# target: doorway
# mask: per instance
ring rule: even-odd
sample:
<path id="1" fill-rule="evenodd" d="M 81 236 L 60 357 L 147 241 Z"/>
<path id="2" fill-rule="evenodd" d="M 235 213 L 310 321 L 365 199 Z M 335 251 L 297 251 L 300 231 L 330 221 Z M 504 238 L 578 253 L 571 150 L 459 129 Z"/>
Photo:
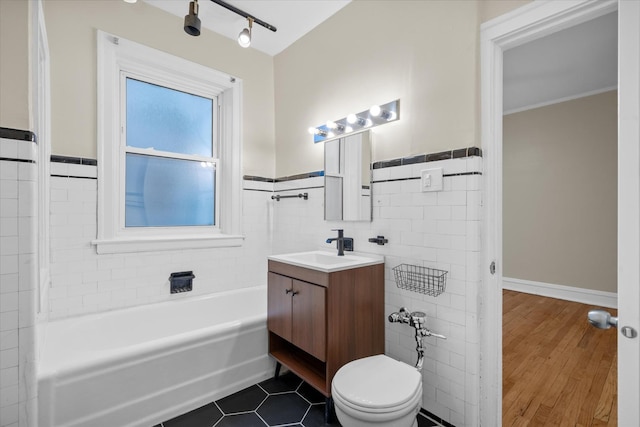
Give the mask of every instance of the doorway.
<path id="1" fill-rule="evenodd" d="M 482 302 L 481 313 L 481 351 L 484 356 L 481 360 L 481 421 L 483 425 L 500 425 L 502 421 L 502 358 L 500 352 L 502 348 L 502 288 L 503 272 L 502 185 L 503 179 L 502 156 L 502 97 L 503 93 L 502 74 L 503 52 L 509 49 L 590 20 L 619 9 L 619 79 L 618 196 L 618 288 L 620 320 L 624 336 L 619 335 L 618 348 L 620 370 L 626 374 L 618 376 L 619 402 L 619 421 L 621 425 L 633 424 L 639 419 L 638 406 L 640 368 L 640 347 L 633 333 L 640 325 L 640 293 L 634 284 L 640 281 L 640 228 L 636 222 L 640 212 L 640 155 L 639 84 L 640 30 L 636 27 L 640 14 L 640 5 L 636 2 L 600 2 L 578 1 L 574 2 L 534 2 L 512 13 L 483 24 L 481 33 L 482 103 L 482 134 L 484 159 L 485 203 L 483 235 L 484 245 Z"/>
<path id="2" fill-rule="evenodd" d="M 503 293 L 503 426 L 517 425 L 526 421 L 541 425 L 606 423 L 616 419 L 615 395 L 616 383 L 616 331 L 592 331 L 585 320 L 590 309 L 617 308 L 617 12 L 612 12 L 505 51 L 503 57 L 504 110 L 502 135 Z"/>

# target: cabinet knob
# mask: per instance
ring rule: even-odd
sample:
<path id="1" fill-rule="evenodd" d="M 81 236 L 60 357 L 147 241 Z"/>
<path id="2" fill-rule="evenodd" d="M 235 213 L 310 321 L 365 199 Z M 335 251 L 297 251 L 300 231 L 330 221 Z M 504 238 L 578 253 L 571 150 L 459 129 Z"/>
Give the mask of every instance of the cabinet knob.
<path id="1" fill-rule="evenodd" d="M 300 291 L 293 291 L 292 294 L 292 296 L 294 296 L 300 293 L 298 292 Z"/>
<path id="2" fill-rule="evenodd" d="M 286 289 L 285 292 L 285 294 L 288 294 L 292 292 L 292 289 Z"/>

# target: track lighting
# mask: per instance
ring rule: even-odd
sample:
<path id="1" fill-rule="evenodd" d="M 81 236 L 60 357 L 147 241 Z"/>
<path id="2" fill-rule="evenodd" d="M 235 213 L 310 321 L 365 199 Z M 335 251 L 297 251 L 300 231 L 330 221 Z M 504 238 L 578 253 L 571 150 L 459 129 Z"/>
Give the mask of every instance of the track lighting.
<path id="1" fill-rule="evenodd" d="M 185 16 L 184 23 L 184 31 L 188 34 L 192 36 L 200 36 L 201 21 L 198 17 L 198 0 L 192 0 L 189 5 L 189 13 Z"/>
<path id="2" fill-rule="evenodd" d="M 237 40 L 241 47 L 246 48 L 250 46 L 252 34 L 252 24 L 255 23 L 276 33 L 277 28 L 253 16 L 222 0 L 210 0 L 213 2 L 247 19 L 249 24 L 247 28 L 243 29 L 240 33 Z M 189 8 L 189 14 L 185 16 L 184 29 L 187 34 L 194 36 L 200 36 L 201 21 L 198 17 L 198 0 L 191 0 Z M 134 2 L 137 0 L 124 0 Z"/>
<path id="3" fill-rule="evenodd" d="M 248 28 L 244 28 L 240 33 L 238 37 L 238 42 L 240 46 L 244 48 L 248 48 L 250 46 L 251 42 L 252 26 L 254 19 L 251 17 L 247 17 L 248 23 Z"/>

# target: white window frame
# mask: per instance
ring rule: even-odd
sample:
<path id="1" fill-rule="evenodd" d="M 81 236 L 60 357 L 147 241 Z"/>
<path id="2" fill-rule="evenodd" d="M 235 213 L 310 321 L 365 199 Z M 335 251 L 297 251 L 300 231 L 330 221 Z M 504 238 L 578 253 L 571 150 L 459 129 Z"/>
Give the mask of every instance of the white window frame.
<path id="1" fill-rule="evenodd" d="M 98 253 L 113 253 L 238 246 L 242 245 L 241 224 L 241 117 L 242 81 L 226 74 L 192 62 L 98 30 L 97 37 L 97 63 L 98 181 L 98 218 L 97 239 L 93 241 Z M 212 155 L 220 160 L 216 165 L 215 226 L 155 227 L 125 227 L 124 203 L 125 151 L 132 152 L 131 147 L 125 150 L 125 130 L 120 117 L 125 112 L 122 91 L 123 81 L 127 76 L 177 89 L 217 98 L 218 118 L 218 130 L 217 152 Z"/>

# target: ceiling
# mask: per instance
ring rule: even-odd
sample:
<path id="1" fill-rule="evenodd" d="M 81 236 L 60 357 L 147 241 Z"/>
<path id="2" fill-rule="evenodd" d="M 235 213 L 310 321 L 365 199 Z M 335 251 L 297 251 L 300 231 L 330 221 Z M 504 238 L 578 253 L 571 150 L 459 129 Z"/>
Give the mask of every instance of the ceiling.
<path id="1" fill-rule="evenodd" d="M 617 11 L 505 51 L 503 68 L 504 100 L 504 113 L 510 113 L 616 88 L 617 84 Z"/>
<path id="2" fill-rule="evenodd" d="M 504 113 L 510 113 L 615 88 L 617 84 L 617 12 L 613 12 L 570 28 L 552 34 L 506 51 L 504 55 Z M 276 27 L 278 32 L 272 32 L 254 23 L 251 47 L 272 56 L 278 54 L 348 4 L 352 0 L 227 0 L 228 3 Z M 208 0 L 199 0 L 200 16 L 203 27 L 236 41 L 241 30 L 247 26 L 246 19 Z M 144 0 L 145 2 L 182 18 L 188 13 L 189 0 Z"/>
<path id="3" fill-rule="evenodd" d="M 275 33 L 261 26 L 254 23 L 252 30 L 252 40 L 251 47 L 272 56 L 276 55 L 348 4 L 352 0 L 226 0 L 226 2 L 277 28 Z M 248 26 L 247 20 L 243 17 L 234 13 L 219 5 L 207 0 L 199 0 L 199 17 L 203 27 L 236 41 L 241 30 Z M 189 0 L 144 0 L 145 2 L 182 18 L 189 12 Z"/>

